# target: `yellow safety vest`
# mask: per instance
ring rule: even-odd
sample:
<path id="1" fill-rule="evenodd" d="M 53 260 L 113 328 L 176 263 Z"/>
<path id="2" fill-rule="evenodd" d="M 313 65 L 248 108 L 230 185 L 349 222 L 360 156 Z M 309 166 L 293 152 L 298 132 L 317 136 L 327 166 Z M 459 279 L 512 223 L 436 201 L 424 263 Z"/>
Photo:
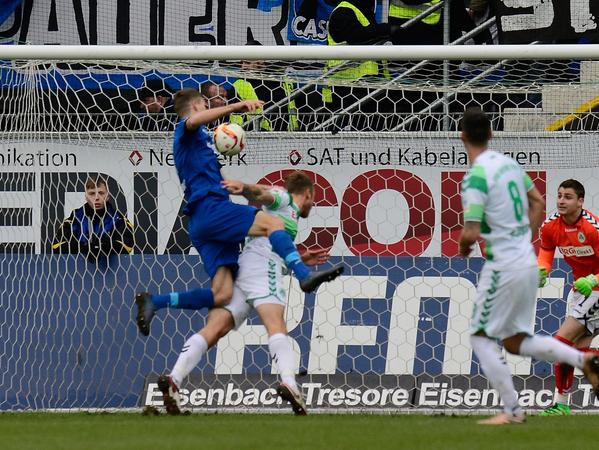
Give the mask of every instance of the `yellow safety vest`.
<path id="1" fill-rule="evenodd" d="M 434 5 L 438 4 L 442 0 L 432 0 L 429 2 L 419 5 L 407 5 L 399 0 L 391 0 L 389 11 L 389 18 L 404 19 L 412 19 Z M 441 10 L 439 9 L 420 20 L 427 25 L 435 25 L 439 22 L 441 15 Z"/>
<path id="2" fill-rule="evenodd" d="M 379 72 L 379 64 L 375 61 L 365 61 L 357 66 L 339 70 L 329 77 L 335 79 L 356 80 L 364 76 L 371 75 L 377 75 Z M 359 23 L 364 27 L 370 26 L 370 22 L 358 8 L 349 2 L 345 1 L 341 1 L 333 11 L 339 8 L 350 8 L 354 13 Z M 328 60 L 328 68 L 330 69 L 345 62 L 342 60 Z M 328 37 L 328 45 L 333 45 L 346 44 L 346 42 L 335 42 L 329 32 Z"/>
<path id="3" fill-rule="evenodd" d="M 248 81 L 239 79 L 233 83 L 237 96 L 241 100 L 259 100 L 252 85 Z M 291 100 L 288 104 L 289 118 L 288 131 L 297 131 L 299 128 L 299 122 L 297 109 L 295 100 Z M 284 79 L 281 84 L 286 96 L 290 96 L 293 90 L 293 84 L 289 79 Z M 235 113 L 230 115 L 230 122 L 242 125 L 244 122 L 244 114 Z M 264 131 L 272 131 L 272 127 L 269 120 L 264 117 L 260 121 L 260 129 Z M 252 116 L 262 113 L 262 108 L 258 108 L 254 113 L 246 113 L 247 117 L 247 121 L 250 121 Z"/>
<path id="4" fill-rule="evenodd" d="M 241 101 L 250 100 L 259 100 L 251 83 L 245 80 L 239 79 L 232 83 L 237 96 Z M 263 112 L 262 108 L 258 108 L 252 113 L 235 113 L 231 114 L 229 119 L 231 123 L 242 125 L 244 122 L 244 116 L 247 116 L 247 121 L 251 120 L 251 117 Z M 260 129 L 264 131 L 273 131 L 270 122 L 265 118 L 260 119 Z"/>

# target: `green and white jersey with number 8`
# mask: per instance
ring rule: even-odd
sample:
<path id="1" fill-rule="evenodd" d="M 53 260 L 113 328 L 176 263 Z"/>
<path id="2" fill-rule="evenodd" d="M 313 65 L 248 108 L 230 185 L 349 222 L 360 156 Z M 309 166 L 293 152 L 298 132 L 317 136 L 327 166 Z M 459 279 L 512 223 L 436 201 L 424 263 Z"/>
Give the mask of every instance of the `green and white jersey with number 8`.
<path id="1" fill-rule="evenodd" d="M 478 156 L 462 182 L 462 202 L 464 214 L 464 222 L 472 221 L 481 222 L 481 234 L 485 241 L 485 251 L 488 265 L 496 269 L 516 269 L 531 265 L 536 267 L 536 259 L 531 240 L 531 233 L 528 212 L 529 208 L 527 192 L 534 187 L 533 182 L 523 169 L 512 159 L 503 154 L 490 150 L 486 150 Z"/>

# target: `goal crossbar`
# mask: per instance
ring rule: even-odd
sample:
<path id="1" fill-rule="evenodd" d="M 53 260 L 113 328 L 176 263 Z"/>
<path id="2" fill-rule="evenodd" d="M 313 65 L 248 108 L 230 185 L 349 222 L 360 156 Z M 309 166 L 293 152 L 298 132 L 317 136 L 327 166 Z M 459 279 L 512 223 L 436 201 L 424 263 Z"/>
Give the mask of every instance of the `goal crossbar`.
<path id="1" fill-rule="evenodd" d="M 80 60 L 152 60 L 171 61 L 240 60 L 276 60 L 289 61 L 338 59 L 345 60 L 362 60 L 381 59 L 399 61 L 442 60 L 500 60 L 504 59 L 521 60 L 569 60 L 574 59 L 599 60 L 599 44 L 577 45 L 541 44 L 543 45 L 495 45 L 481 46 L 475 45 L 453 46 L 436 45 L 424 46 L 368 46 L 364 45 L 352 46 L 172 46 L 92 46 L 58 45 L 28 45 L 0 46 L 0 60 Z"/>

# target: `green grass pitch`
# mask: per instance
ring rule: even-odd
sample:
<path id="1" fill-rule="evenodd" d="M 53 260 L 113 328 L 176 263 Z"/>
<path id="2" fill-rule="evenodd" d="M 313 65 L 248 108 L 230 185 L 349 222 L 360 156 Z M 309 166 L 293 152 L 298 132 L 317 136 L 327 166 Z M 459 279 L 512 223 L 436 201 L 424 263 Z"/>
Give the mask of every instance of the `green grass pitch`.
<path id="1" fill-rule="evenodd" d="M 310 450 L 355 449 L 365 450 L 398 449 L 437 449 L 442 450 L 465 449 L 507 449 L 591 449 L 597 446 L 596 432 L 599 417 L 586 415 L 544 418 L 531 416 L 525 425 L 486 427 L 476 425 L 477 416 L 375 415 L 314 415 L 306 417 L 296 417 L 288 415 L 220 414 L 199 414 L 177 417 L 146 417 L 130 413 L 95 414 L 75 413 L 1 413 L 0 419 L 1 448 L 14 450 L 23 449 L 215 449 L 306 449 Z"/>

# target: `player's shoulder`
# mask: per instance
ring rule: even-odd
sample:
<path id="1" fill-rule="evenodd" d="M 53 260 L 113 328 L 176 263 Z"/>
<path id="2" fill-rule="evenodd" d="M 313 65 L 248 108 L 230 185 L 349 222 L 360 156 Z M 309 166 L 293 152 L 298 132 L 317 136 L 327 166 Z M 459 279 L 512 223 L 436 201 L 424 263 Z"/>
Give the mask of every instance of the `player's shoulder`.
<path id="1" fill-rule="evenodd" d="M 556 229 L 560 226 L 562 222 L 560 219 L 560 215 L 556 212 L 548 216 L 545 220 L 542 225 L 542 229 L 545 230 L 551 230 Z"/>
<path id="2" fill-rule="evenodd" d="M 498 172 L 504 172 L 509 166 L 509 170 L 518 169 L 520 168 L 516 161 L 504 154 L 495 150 L 489 149 L 485 151 L 477 158 L 472 167 L 472 171 L 476 170 L 479 175 L 483 175 L 490 182 L 492 182 L 494 175 Z"/>
<path id="3" fill-rule="evenodd" d="M 289 206 L 292 202 L 292 198 L 287 190 L 280 186 L 274 186 L 270 188 L 269 187 L 269 191 L 273 197 L 273 203 L 267 209 L 273 210 L 280 209 Z"/>
<path id="4" fill-rule="evenodd" d="M 589 211 L 584 209 L 583 210 L 581 216 L 581 220 L 583 220 L 587 227 L 587 228 L 591 229 L 591 227 L 598 232 L 599 232 L 599 217 L 598 217 Z"/>

